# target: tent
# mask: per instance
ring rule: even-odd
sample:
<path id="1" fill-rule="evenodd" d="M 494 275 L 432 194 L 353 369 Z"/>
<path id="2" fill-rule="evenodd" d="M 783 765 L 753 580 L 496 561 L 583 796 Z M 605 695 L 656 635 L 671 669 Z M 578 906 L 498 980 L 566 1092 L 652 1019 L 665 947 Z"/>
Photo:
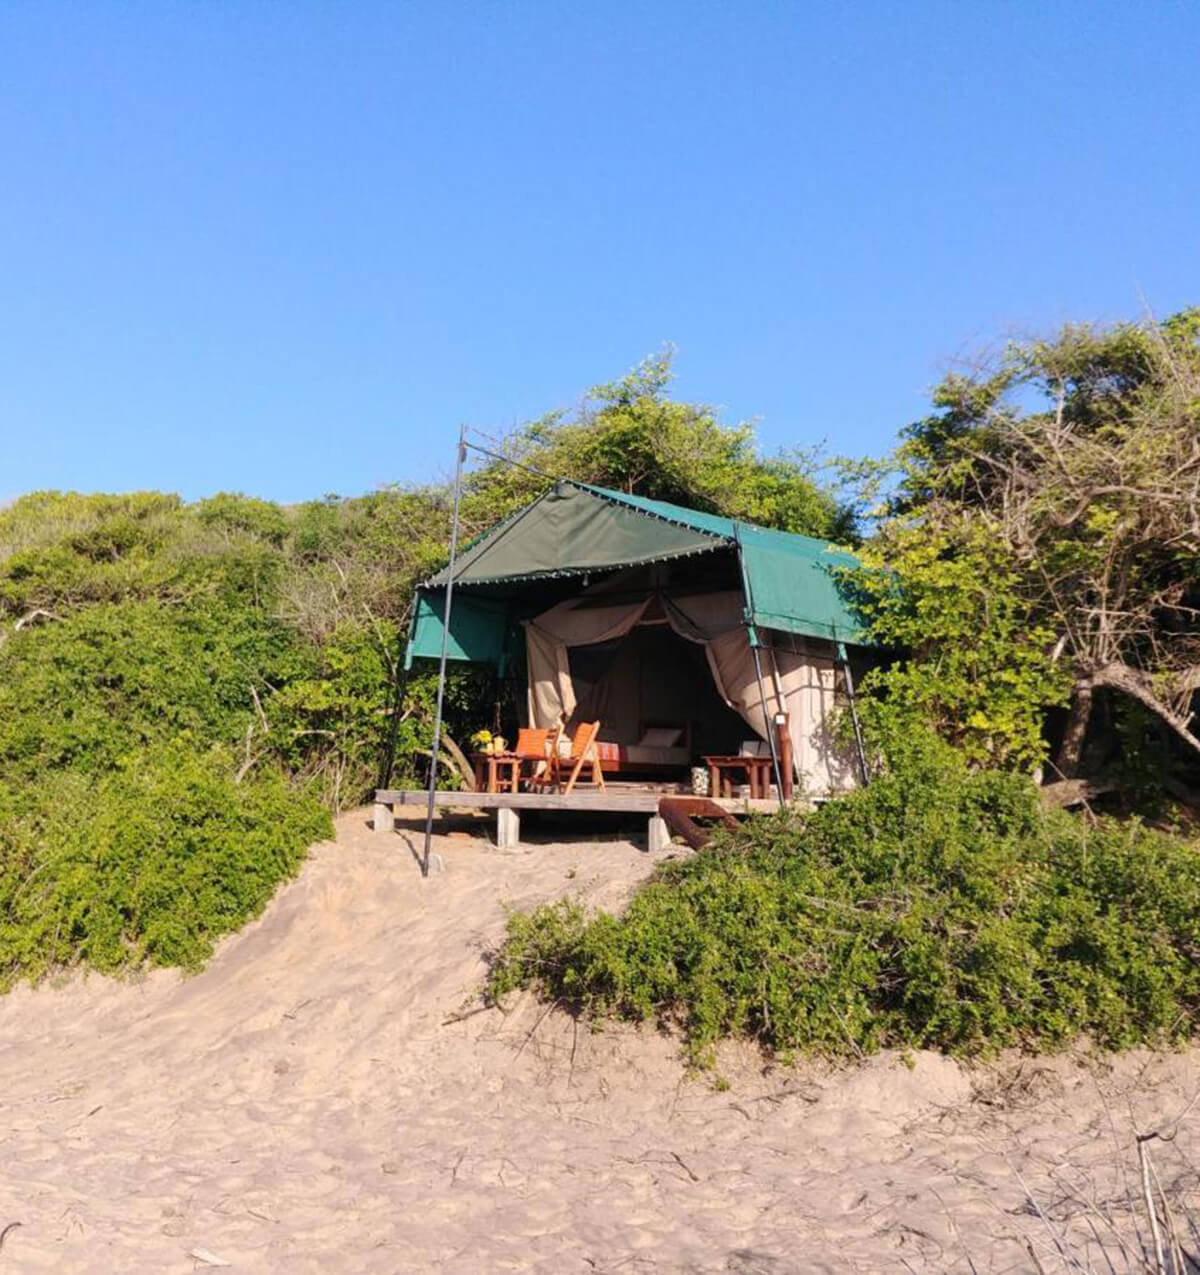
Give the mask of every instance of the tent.
<path id="1" fill-rule="evenodd" d="M 854 556 L 816 539 L 767 529 L 675 505 L 565 480 L 467 546 L 455 564 L 447 650 L 450 659 L 480 663 L 524 676 L 526 723 L 543 727 L 601 718 L 602 757 L 629 771 L 685 764 L 702 753 L 739 751 L 748 733 L 768 741 L 776 713 L 786 713 L 795 771 L 810 793 L 841 789 L 854 783 L 855 764 L 830 727 L 841 694 L 846 647 L 870 645 L 838 573 L 858 563 Z M 417 590 L 406 660 L 441 656 L 448 571 L 425 581 Z"/>

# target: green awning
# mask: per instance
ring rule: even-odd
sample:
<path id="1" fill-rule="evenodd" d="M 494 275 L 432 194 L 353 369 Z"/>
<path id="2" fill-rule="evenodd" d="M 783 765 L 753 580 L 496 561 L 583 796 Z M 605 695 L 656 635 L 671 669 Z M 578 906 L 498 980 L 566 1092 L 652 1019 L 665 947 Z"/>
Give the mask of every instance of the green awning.
<path id="1" fill-rule="evenodd" d="M 450 660 L 502 665 L 504 659 L 508 628 L 508 606 L 504 600 L 457 592 L 457 586 L 452 598 L 449 642 L 446 650 Z M 441 658 L 445 589 L 429 590 L 421 588 L 416 595 L 410 639 L 406 655 L 406 666 L 415 658 Z"/>
<path id="2" fill-rule="evenodd" d="M 757 627 L 865 646 L 871 642 L 838 574 L 858 564 L 855 556 L 817 539 L 764 528 L 654 500 L 564 480 L 547 493 L 477 539 L 457 558 L 451 615 L 450 658 L 500 663 L 514 619 L 504 600 L 504 585 L 557 577 L 580 576 L 688 556 L 736 549 L 747 599 L 747 620 Z M 440 656 L 446 570 L 420 586 L 408 658 Z"/>

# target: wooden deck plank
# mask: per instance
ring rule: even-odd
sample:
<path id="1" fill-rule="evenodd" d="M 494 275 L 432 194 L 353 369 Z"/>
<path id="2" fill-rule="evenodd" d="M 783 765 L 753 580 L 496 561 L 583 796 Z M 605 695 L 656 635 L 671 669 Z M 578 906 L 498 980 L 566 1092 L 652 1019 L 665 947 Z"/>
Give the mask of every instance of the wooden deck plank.
<path id="1" fill-rule="evenodd" d="M 641 813 L 657 816 L 662 792 L 574 792 L 570 794 L 544 793 L 497 793 L 436 791 L 433 804 L 438 808 L 494 810 L 500 809 L 569 811 L 611 813 Z M 377 805 L 412 808 L 426 808 L 429 794 L 423 790 L 385 790 L 377 790 L 375 801 Z M 730 813 L 763 812 L 778 809 L 775 799 L 720 798 L 712 800 Z"/>

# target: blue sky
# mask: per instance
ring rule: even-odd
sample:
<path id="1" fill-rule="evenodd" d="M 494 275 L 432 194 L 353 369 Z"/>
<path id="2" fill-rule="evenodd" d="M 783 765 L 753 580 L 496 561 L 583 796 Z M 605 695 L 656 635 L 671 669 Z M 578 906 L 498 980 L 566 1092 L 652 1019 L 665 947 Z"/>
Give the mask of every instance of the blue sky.
<path id="1" fill-rule="evenodd" d="M 8 0 L 0 10 L 0 499 L 34 488 L 237 490 L 288 500 L 445 475 L 459 421 L 493 431 L 573 403 L 589 384 L 614 378 L 667 340 L 678 346 L 676 394 L 720 405 L 724 420 L 757 419 L 764 448 L 821 443 L 851 455 L 884 450 L 952 360 L 1007 335 L 1044 331 L 1068 319 L 1134 316 L 1200 302 L 1200 6 L 1193 3 L 600 3 L 78 3 Z"/>

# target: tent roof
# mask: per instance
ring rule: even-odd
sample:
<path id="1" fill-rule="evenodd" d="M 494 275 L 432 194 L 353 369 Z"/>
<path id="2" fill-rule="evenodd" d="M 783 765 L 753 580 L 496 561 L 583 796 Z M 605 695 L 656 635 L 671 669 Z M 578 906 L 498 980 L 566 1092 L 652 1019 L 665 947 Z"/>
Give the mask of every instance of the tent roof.
<path id="1" fill-rule="evenodd" d="M 455 567 L 455 587 L 540 578 L 568 576 L 637 565 L 720 548 L 721 536 L 680 520 L 647 516 L 647 511 L 628 506 L 617 493 L 564 480 L 481 536 L 458 557 Z M 425 583 L 425 587 L 443 587 L 449 578 L 447 568 Z"/>
<path id="2" fill-rule="evenodd" d="M 457 558 L 454 587 L 498 584 L 593 573 L 730 548 L 738 550 L 747 601 L 747 618 L 757 625 L 808 636 L 862 644 L 869 641 L 837 578 L 837 569 L 858 565 L 855 556 L 814 538 L 764 528 L 664 502 L 565 480 L 478 538 Z M 422 590 L 443 589 L 449 577 L 445 569 L 424 583 Z"/>

